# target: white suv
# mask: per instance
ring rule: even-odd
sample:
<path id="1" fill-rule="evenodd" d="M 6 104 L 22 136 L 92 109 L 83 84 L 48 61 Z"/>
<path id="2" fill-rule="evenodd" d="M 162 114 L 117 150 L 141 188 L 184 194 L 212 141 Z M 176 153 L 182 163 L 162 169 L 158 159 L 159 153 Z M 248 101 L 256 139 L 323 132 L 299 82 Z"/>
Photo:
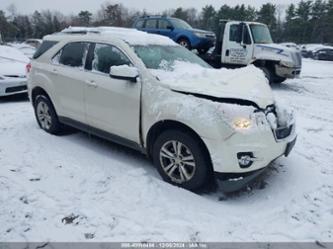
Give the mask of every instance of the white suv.
<path id="1" fill-rule="evenodd" d="M 273 160 L 283 155 L 288 155 L 296 141 L 295 124 L 292 113 L 276 106 L 271 90 L 263 73 L 254 67 L 232 70 L 217 70 L 212 68 L 194 54 L 165 37 L 129 29 L 99 27 L 101 28 L 69 28 L 60 33 L 47 36 L 31 62 L 28 80 L 29 95 L 40 127 L 51 134 L 58 134 L 65 124 L 105 138 L 141 151 L 152 159 L 163 179 L 173 184 L 192 190 L 197 190 L 213 180 L 214 172 L 235 176 L 252 176 L 257 174 Z"/>

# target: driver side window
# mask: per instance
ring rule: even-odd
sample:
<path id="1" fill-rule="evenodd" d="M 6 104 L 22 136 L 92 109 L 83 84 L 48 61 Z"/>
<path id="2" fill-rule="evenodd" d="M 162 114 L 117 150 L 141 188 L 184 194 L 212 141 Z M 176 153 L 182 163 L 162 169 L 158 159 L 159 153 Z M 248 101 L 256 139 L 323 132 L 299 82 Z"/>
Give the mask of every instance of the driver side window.
<path id="1" fill-rule="evenodd" d="M 230 26 L 230 32 L 229 37 L 230 41 L 233 41 L 239 43 L 241 42 L 241 36 L 242 32 L 241 29 L 241 25 L 235 24 L 234 24 Z"/>
<path id="2" fill-rule="evenodd" d="M 107 74 L 109 74 L 111 65 L 112 66 L 131 65 L 130 61 L 124 53 L 117 48 L 111 45 L 103 44 L 96 44 L 95 47 L 94 53 L 94 57 L 92 63 L 92 71 L 95 71 Z"/>

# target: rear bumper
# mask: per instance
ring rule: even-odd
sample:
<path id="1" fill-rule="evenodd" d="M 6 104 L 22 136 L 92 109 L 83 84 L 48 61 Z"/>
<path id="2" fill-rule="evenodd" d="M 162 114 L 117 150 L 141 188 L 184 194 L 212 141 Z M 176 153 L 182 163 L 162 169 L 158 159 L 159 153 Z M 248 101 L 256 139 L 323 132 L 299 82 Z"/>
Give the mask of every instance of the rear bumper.
<path id="1" fill-rule="evenodd" d="M 27 92 L 27 81 L 25 78 L 21 78 L 7 79 L 7 78 L 3 80 L 0 80 L 0 96 L 7 96 L 16 94 L 25 93 Z"/>

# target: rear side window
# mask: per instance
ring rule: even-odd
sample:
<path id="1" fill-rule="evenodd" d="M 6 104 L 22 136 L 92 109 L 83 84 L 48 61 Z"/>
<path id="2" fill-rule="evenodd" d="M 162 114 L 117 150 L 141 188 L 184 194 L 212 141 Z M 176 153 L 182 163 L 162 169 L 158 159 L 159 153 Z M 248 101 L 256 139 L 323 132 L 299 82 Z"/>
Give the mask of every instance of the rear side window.
<path id="1" fill-rule="evenodd" d="M 53 62 L 57 64 L 60 64 L 72 67 L 84 68 L 85 62 L 87 56 L 89 45 L 89 43 L 81 42 L 73 42 L 75 43 L 70 43 L 66 45 L 63 49 L 59 51 L 57 55 L 53 58 Z"/>
<path id="2" fill-rule="evenodd" d="M 156 29 L 157 27 L 157 20 L 155 19 L 150 19 L 146 21 L 146 23 L 145 28 L 148 29 Z"/>
<path id="3" fill-rule="evenodd" d="M 94 58 L 92 62 L 92 70 L 107 74 L 111 73 L 110 72 L 110 67 L 113 66 L 127 65 L 131 65 L 131 63 L 127 56 L 117 48 L 113 46 L 104 44 L 96 44 L 94 54 Z"/>
<path id="4" fill-rule="evenodd" d="M 144 20 L 140 20 L 136 22 L 135 26 L 138 30 L 139 29 L 143 28 L 144 22 Z"/>
<path id="5" fill-rule="evenodd" d="M 161 29 L 168 29 L 168 27 L 171 27 L 170 23 L 166 20 L 164 20 L 160 19 L 159 22 L 158 26 L 160 30 Z"/>
<path id="6" fill-rule="evenodd" d="M 37 59 L 38 58 L 47 51 L 51 48 L 56 44 L 59 42 L 56 41 L 43 41 L 43 42 L 39 48 L 37 50 L 33 56 L 33 59 Z"/>

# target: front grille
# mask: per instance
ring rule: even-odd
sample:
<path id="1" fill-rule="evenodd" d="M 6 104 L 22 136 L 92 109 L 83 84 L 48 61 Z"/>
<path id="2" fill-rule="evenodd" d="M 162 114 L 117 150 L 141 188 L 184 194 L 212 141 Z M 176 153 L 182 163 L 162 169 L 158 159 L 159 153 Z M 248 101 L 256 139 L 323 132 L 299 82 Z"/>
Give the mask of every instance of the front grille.
<path id="1" fill-rule="evenodd" d="M 295 64 L 295 66 L 300 68 L 302 65 L 302 56 L 300 52 L 294 52 L 296 53 L 292 53 L 292 58 Z"/>
<path id="2" fill-rule="evenodd" d="M 287 137 L 291 134 L 293 128 L 292 124 L 291 126 L 287 127 L 278 128 L 274 131 L 277 139 L 283 139 Z"/>
<path id="3" fill-rule="evenodd" d="M 9 93 L 18 92 L 22 91 L 27 90 L 27 86 L 23 85 L 25 86 L 19 86 L 6 88 L 5 93 Z"/>

